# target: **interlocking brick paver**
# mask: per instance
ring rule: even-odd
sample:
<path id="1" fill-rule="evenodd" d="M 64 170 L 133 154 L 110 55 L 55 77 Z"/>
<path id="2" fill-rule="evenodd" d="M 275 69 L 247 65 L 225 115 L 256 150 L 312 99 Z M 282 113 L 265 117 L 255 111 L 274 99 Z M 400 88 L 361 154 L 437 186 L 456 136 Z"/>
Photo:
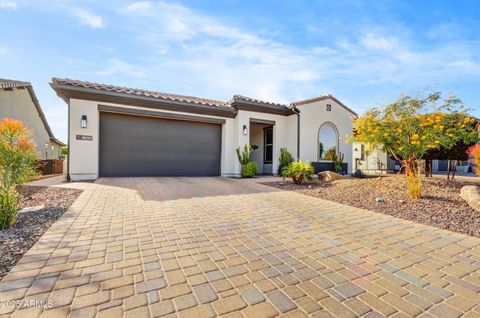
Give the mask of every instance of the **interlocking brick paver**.
<path id="1" fill-rule="evenodd" d="M 0 301 L 20 299 L 48 300 L 53 302 L 53 308 L 0 308 L 0 315 L 14 316 L 71 317 L 170 317 L 213 317 L 219 315 L 227 317 L 271 317 L 281 315 L 289 317 L 407 317 L 480 317 L 480 239 L 430 227 L 292 192 L 285 192 L 259 184 L 254 180 L 236 180 L 221 178 L 109 178 L 82 185 L 85 190 L 71 208 L 43 236 L 0 283 Z"/>
<path id="2" fill-rule="evenodd" d="M 144 293 L 149 292 L 154 290 L 158 290 L 164 288 L 166 285 L 165 279 L 161 278 L 156 278 L 158 279 L 148 280 L 136 285 L 136 289 L 138 293 Z"/>
<path id="3" fill-rule="evenodd" d="M 223 315 L 231 312 L 240 310 L 246 307 L 247 305 L 243 299 L 238 295 L 234 295 L 236 296 L 227 297 L 227 298 L 220 299 L 212 303 L 212 305 L 217 313 L 220 315 Z"/>
<path id="4" fill-rule="evenodd" d="M 177 297 L 173 299 L 176 308 L 181 311 L 192 307 L 196 305 L 197 303 L 196 299 L 195 298 L 192 294 L 187 294 L 189 295 L 185 295 Z"/>
<path id="5" fill-rule="evenodd" d="M 281 291 L 280 290 L 276 290 L 270 292 L 266 294 L 267 297 L 280 312 L 284 313 L 292 310 L 297 308 L 297 305 L 287 296 Z"/>
<path id="6" fill-rule="evenodd" d="M 243 314 L 248 318 L 269 318 L 274 317 L 278 315 L 278 311 L 269 303 L 261 303 L 247 308 L 243 310 Z"/>
<path id="7" fill-rule="evenodd" d="M 461 312 L 448 305 L 442 303 L 437 305 L 436 305 L 429 310 L 430 313 L 437 317 L 446 318 L 456 318 L 461 316 L 462 314 Z"/>
<path id="8" fill-rule="evenodd" d="M 201 304 L 209 303 L 218 299 L 218 297 L 215 291 L 210 284 L 204 284 L 200 285 L 197 285 L 192 288 L 197 298 Z"/>

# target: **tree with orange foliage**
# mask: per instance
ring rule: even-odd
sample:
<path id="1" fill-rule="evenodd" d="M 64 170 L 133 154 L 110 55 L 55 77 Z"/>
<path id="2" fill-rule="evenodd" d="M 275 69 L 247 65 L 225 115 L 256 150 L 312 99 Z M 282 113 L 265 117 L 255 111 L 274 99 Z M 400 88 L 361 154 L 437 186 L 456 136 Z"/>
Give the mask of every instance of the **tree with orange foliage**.
<path id="1" fill-rule="evenodd" d="M 480 176 L 480 144 L 475 144 L 477 145 L 474 145 L 468 149 L 468 154 L 470 157 L 470 162 L 475 166 L 477 175 Z"/>
<path id="2" fill-rule="evenodd" d="M 20 121 L 9 118 L 0 119 L 0 229 L 4 229 L 9 227 L 15 223 L 19 200 L 19 195 L 15 187 L 36 174 L 36 164 L 37 155 L 35 150 L 35 146 L 31 138 L 31 131 Z"/>

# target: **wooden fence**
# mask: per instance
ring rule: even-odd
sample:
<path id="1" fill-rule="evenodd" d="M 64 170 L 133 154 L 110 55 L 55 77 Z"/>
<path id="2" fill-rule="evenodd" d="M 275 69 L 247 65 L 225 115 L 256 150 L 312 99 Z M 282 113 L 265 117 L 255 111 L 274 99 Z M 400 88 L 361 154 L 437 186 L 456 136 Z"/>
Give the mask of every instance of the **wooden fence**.
<path id="1" fill-rule="evenodd" d="M 44 160 L 39 160 L 38 164 L 38 168 L 39 172 L 43 175 L 58 174 L 62 174 L 63 172 L 63 160 L 57 159 L 46 159 Z"/>

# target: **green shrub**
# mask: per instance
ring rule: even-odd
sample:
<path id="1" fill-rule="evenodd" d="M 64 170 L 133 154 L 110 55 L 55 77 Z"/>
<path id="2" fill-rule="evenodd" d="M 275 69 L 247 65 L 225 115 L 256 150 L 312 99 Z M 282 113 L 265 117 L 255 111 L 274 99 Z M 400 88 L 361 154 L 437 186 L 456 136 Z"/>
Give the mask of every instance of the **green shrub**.
<path id="1" fill-rule="evenodd" d="M 252 161 L 242 166 L 242 177 L 251 177 L 255 176 L 258 170 L 258 167 L 256 162 Z"/>
<path id="2" fill-rule="evenodd" d="M 343 166 L 344 154 L 340 152 L 338 154 L 335 152 L 337 151 L 333 152 L 331 156 L 331 160 L 334 166 L 335 172 L 340 172 L 343 170 Z"/>
<path id="3" fill-rule="evenodd" d="M 294 160 L 292 155 L 288 152 L 287 148 L 280 148 L 279 166 L 278 171 L 279 174 L 283 175 L 282 171 L 283 171 L 284 168 L 289 166 Z"/>
<path id="4" fill-rule="evenodd" d="M 4 229 L 8 228 L 15 223 L 16 217 L 19 201 L 19 196 L 15 188 L 1 188 L 0 191 L 0 229 Z"/>
<path id="5" fill-rule="evenodd" d="M 30 178 L 36 174 L 35 168 L 36 156 L 35 147 L 33 142 L 30 138 L 31 132 L 25 127 L 21 121 L 5 118 L 0 121 L 0 230 L 10 227 L 15 221 L 18 207 L 19 196 L 16 190 L 16 186 L 21 183 Z"/>
<path id="6" fill-rule="evenodd" d="M 284 170 L 284 175 L 285 175 L 292 178 L 292 181 L 296 184 L 301 184 L 305 180 L 309 180 L 311 179 L 313 174 L 314 174 L 314 169 L 311 163 L 309 162 L 305 162 L 305 163 L 300 160 L 296 162 L 292 162 L 288 167 L 288 168 Z"/>
<path id="7" fill-rule="evenodd" d="M 353 177 L 358 178 L 364 178 L 365 176 L 365 174 L 359 169 L 357 169 L 352 175 Z"/>

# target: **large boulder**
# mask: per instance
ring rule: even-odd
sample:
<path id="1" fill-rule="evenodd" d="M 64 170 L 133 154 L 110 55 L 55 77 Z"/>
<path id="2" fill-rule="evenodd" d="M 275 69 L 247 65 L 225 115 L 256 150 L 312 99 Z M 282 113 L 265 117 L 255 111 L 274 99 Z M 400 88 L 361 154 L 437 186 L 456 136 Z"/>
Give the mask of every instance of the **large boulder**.
<path id="1" fill-rule="evenodd" d="M 345 177 L 337 173 L 330 171 L 325 171 L 317 173 L 318 179 L 328 182 L 339 180 L 344 178 Z"/>
<path id="2" fill-rule="evenodd" d="M 460 196 L 467 202 L 470 207 L 479 212 L 480 212 L 480 186 L 463 186 L 460 192 Z"/>

